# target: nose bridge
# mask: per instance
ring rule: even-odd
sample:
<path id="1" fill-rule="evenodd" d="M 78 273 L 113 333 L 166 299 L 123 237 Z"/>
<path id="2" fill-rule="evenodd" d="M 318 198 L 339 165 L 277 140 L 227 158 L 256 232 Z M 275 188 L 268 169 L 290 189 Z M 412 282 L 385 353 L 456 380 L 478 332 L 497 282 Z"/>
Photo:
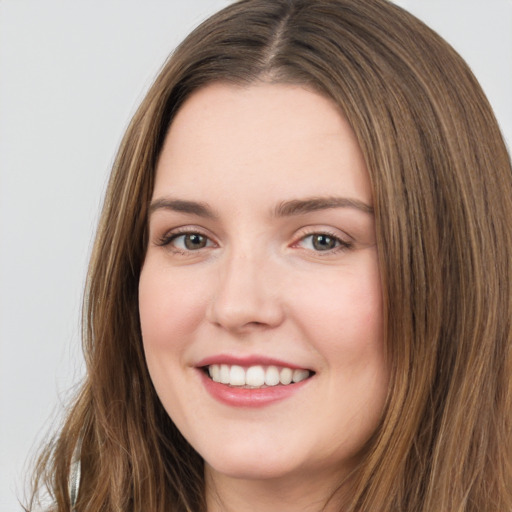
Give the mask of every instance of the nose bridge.
<path id="1" fill-rule="evenodd" d="M 247 247 L 231 248 L 222 258 L 210 309 L 211 321 L 229 330 L 242 330 L 254 326 L 277 326 L 282 320 L 282 307 L 278 293 L 275 273 L 269 257 L 263 251 Z"/>

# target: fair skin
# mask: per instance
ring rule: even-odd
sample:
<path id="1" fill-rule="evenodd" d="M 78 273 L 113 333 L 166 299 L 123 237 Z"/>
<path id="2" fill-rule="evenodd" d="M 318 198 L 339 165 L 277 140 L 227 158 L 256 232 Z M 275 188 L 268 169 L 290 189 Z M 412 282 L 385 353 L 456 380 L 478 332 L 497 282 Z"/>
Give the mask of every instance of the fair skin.
<path id="1" fill-rule="evenodd" d="M 370 182 L 364 160 L 352 129 L 333 103 L 321 95 L 299 86 L 261 83 L 242 88 L 218 83 L 200 89 L 183 105 L 172 123 L 159 159 L 149 221 L 149 243 L 139 285 L 140 320 L 148 368 L 161 402 L 183 435 L 205 460 L 208 511 L 311 512 L 321 510 L 329 497 L 359 461 L 360 451 L 379 424 L 386 396 L 388 372 L 383 341 L 382 300 Z M 339 510 L 339 500 L 331 500 L 325 510 Z"/>

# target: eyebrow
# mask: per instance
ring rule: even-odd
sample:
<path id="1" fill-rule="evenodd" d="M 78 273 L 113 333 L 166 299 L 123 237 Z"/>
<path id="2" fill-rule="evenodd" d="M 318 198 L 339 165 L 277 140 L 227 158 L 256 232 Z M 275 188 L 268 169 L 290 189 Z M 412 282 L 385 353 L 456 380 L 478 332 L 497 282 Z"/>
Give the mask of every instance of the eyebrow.
<path id="1" fill-rule="evenodd" d="M 311 197 L 313 198 L 295 199 L 281 202 L 272 211 L 273 216 L 278 217 L 285 217 L 301 215 L 321 210 L 340 208 L 352 208 L 363 212 L 367 214 L 373 214 L 374 211 L 373 207 L 357 199 L 341 197 Z M 214 211 L 207 203 L 187 200 L 167 198 L 160 198 L 151 203 L 149 209 L 149 215 L 161 209 L 190 214 L 209 219 L 217 219 L 218 215 Z"/>
<path id="2" fill-rule="evenodd" d="M 278 217 L 282 217 L 300 215 L 320 210 L 339 208 L 352 208 L 370 214 L 374 213 L 373 207 L 357 199 L 341 197 L 314 197 L 310 198 L 285 201 L 279 204 L 274 210 L 274 215 Z"/>
<path id="3" fill-rule="evenodd" d="M 166 198 L 162 198 L 151 202 L 149 209 L 149 215 L 160 209 L 168 210 L 195 215 L 201 217 L 212 219 L 216 219 L 218 217 L 210 206 L 206 203 L 186 200 Z"/>

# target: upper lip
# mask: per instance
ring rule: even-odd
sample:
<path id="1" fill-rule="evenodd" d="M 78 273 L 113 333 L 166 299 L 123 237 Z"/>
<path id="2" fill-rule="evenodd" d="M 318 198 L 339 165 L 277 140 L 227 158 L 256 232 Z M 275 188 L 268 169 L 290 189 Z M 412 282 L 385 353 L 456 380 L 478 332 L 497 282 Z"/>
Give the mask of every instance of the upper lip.
<path id="1" fill-rule="evenodd" d="M 310 369 L 306 367 L 266 356 L 258 355 L 236 356 L 225 354 L 219 354 L 217 355 L 209 356 L 199 361 L 196 366 L 200 368 L 216 364 L 239 365 L 237 366 L 247 367 L 259 365 L 262 366 L 271 366 L 284 367 L 294 369 Z"/>

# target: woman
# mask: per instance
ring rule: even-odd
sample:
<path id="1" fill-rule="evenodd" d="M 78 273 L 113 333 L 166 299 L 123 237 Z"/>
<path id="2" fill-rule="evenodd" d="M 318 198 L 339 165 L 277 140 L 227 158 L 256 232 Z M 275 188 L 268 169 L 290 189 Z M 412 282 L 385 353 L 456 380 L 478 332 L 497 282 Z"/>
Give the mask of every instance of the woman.
<path id="1" fill-rule="evenodd" d="M 37 486 L 45 479 L 57 510 L 85 510 L 217 511 L 226 510 L 481 511 L 512 510 L 510 454 L 512 266 L 512 173 L 509 158 L 491 109 L 469 69 L 448 45 L 412 16 L 384 0 L 244 0 L 227 7 L 195 30 L 168 61 L 131 123 L 114 165 L 90 267 L 84 314 L 84 341 L 88 367 L 86 380 L 58 438 L 41 456 Z"/>

